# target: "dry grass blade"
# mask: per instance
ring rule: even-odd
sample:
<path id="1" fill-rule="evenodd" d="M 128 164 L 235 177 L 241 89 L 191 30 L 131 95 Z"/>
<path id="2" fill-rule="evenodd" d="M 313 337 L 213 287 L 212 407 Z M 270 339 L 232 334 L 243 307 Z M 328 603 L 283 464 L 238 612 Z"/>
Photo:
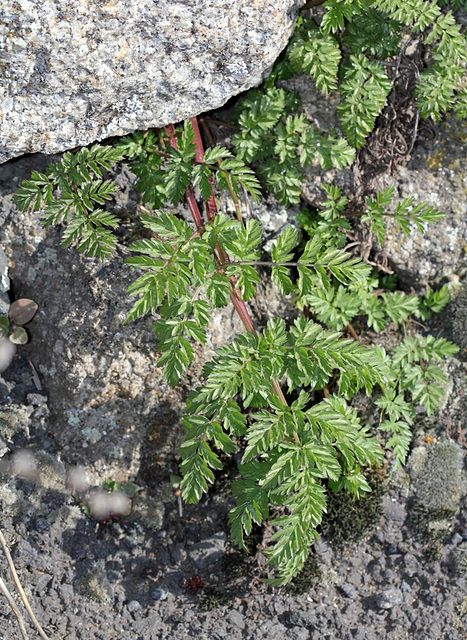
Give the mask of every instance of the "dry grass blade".
<path id="1" fill-rule="evenodd" d="M 6 585 L 2 578 L 0 576 L 0 591 L 4 594 L 6 598 L 18 621 L 18 622 L 23 640 L 28 640 L 26 629 L 23 618 L 20 611 L 17 607 L 15 602 Z"/>
<path id="2" fill-rule="evenodd" d="M 11 555 L 2 531 L 0 529 L 0 543 L 17 589 L 20 595 L 22 601 L 29 615 L 32 622 L 43 640 L 49 640 L 48 636 L 45 633 L 36 618 L 34 613 L 31 608 L 21 584 L 12 560 Z"/>

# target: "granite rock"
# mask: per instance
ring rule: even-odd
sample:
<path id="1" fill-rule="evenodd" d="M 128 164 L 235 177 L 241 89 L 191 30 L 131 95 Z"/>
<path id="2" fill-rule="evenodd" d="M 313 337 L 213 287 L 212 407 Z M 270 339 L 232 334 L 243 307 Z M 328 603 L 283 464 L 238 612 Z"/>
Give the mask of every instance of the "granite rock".
<path id="1" fill-rule="evenodd" d="M 120 0 L 5 0 L 0 11 L 0 163 L 23 153 L 37 151 L 52 153 L 141 129 L 163 126 L 223 105 L 230 97 L 259 84 L 287 43 L 303 0 Z"/>

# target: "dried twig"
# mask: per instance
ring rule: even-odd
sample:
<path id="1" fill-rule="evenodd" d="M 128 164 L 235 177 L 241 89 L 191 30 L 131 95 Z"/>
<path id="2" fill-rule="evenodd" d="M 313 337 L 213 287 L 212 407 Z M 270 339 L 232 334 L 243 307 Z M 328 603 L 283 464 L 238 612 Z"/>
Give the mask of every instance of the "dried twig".
<path id="1" fill-rule="evenodd" d="M 28 640 L 28 638 L 24 620 L 20 611 L 17 607 L 15 602 L 5 583 L 0 576 L 0 590 L 6 598 L 18 621 L 18 622 L 23 640 Z"/>
<path id="2" fill-rule="evenodd" d="M 49 640 L 48 636 L 45 633 L 36 618 L 34 613 L 31 608 L 21 584 L 12 560 L 11 555 L 2 531 L 0 529 L 0 544 L 2 548 L 12 576 L 22 601 L 29 615 L 32 622 L 43 640 Z"/>
<path id="3" fill-rule="evenodd" d="M 32 362 L 30 358 L 28 358 L 28 361 L 30 365 L 32 370 L 33 378 L 34 383 L 37 390 L 40 391 L 42 390 L 42 386 L 38 375 L 33 363 Z"/>

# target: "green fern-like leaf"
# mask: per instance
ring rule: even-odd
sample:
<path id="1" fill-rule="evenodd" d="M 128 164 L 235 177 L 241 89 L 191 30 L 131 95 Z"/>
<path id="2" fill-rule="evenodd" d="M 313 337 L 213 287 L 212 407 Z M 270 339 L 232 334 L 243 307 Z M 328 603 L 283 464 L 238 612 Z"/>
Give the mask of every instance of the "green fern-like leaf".
<path id="1" fill-rule="evenodd" d="M 327 0 L 326 5 L 327 12 L 323 17 L 321 28 L 324 33 L 335 33 L 339 30 L 343 30 L 346 21 L 352 21 L 354 17 L 359 15 L 364 10 L 367 8 L 367 4 L 366 0 Z"/>
<path id="2" fill-rule="evenodd" d="M 304 72 L 313 76 L 318 90 L 326 94 L 335 89 L 337 82 L 337 75 L 341 54 L 338 44 L 334 37 L 321 31 L 312 20 L 303 20 L 297 29 L 288 48 L 288 59 L 293 69 L 297 72 Z"/>
<path id="3" fill-rule="evenodd" d="M 49 165 L 45 174 L 34 171 L 30 180 L 23 181 L 21 188 L 16 192 L 14 199 L 18 207 L 25 210 L 31 207 L 35 210 L 43 208 L 42 223 L 47 228 L 53 224 L 68 222 L 63 235 L 62 246 L 75 244 L 78 250 L 91 256 L 103 259 L 110 256 L 116 248 L 116 239 L 110 231 L 118 226 L 118 219 L 114 215 L 94 207 L 109 201 L 115 193 L 116 187 L 112 180 L 102 180 L 102 170 L 111 170 L 111 164 L 123 158 L 119 149 L 95 145 L 90 149 L 82 149 L 74 154 L 67 152 L 59 163 Z"/>
<path id="4" fill-rule="evenodd" d="M 274 519 L 271 524 L 279 529 L 271 536 L 275 546 L 267 554 L 269 563 L 278 568 L 278 577 L 267 582 L 273 586 L 279 586 L 287 583 L 301 570 L 308 555 L 309 548 L 318 536 L 316 529 L 322 519 L 326 506 L 324 489 L 307 470 L 297 471 L 294 480 L 300 482 L 300 488 L 283 502 L 289 511 L 289 514 Z"/>
<path id="5" fill-rule="evenodd" d="M 260 487 L 257 481 L 245 480 L 235 480 L 232 484 L 232 491 L 237 499 L 237 506 L 230 511 L 229 518 L 232 539 L 236 545 L 247 551 L 244 541 L 244 535 L 250 535 L 253 523 L 260 524 L 269 517 L 269 502 L 267 493 Z M 261 466 L 258 462 L 254 474 L 256 480 L 261 472 Z M 248 465 L 240 465 L 240 471 L 244 474 L 248 474 Z"/>
<path id="6" fill-rule="evenodd" d="M 318 289 L 314 292 L 303 296 L 302 301 L 311 307 L 311 308 L 321 322 L 331 329 L 341 330 L 350 323 L 355 316 L 359 315 L 361 308 L 360 300 L 357 294 L 351 292 L 347 292 L 344 287 L 340 286 L 336 289 L 332 288 L 327 291 Z"/>
<path id="7" fill-rule="evenodd" d="M 417 313 L 419 306 L 419 298 L 415 295 L 407 295 L 402 292 L 398 291 L 396 292 L 383 293 L 381 296 L 385 304 L 385 312 L 394 323 L 399 324 L 406 322 L 411 314 Z"/>
<path id="8" fill-rule="evenodd" d="M 342 100 L 337 110 L 341 121 L 342 128 L 350 144 L 358 148 L 362 147 L 368 134 L 373 130 L 376 118 L 382 111 L 391 87 L 390 82 L 384 71 L 383 67 L 379 62 L 370 60 L 361 54 L 350 56 L 348 61 L 342 66 L 342 79 L 339 86 Z"/>
<path id="9" fill-rule="evenodd" d="M 412 437 L 411 431 L 406 421 L 391 419 L 382 423 L 378 428 L 382 431 L 386 431 L 391 433 L 391 435 L 387 441 L 386 445 L 393 450 L 395 458 L 395 468 L 405 463 L 407 458 Z"/>
<path id="10" fill-rule="evenodd" d="M 275 160 L 269 159 L 258 167 L 258 175 L 280 204 L 289 205 L 287 206 L 299 204 L 302 190 L 302 176 L 300 170 L 293 166 L 280 167 Z"/>
<path id="11" fill-rule="evenodd" d="M 35 211 L 40 209 L 44 201 L 51 202 L 52 198 L 53 183 L 48 176 L 33 170 L 30 180 L 25 180 L 21 183 L 21 187 L 15 193 L 13 197 L 15 203 L 18 208 L 24 211 L 31 207 Z"/>
<path id="12" fill-rule="evenodd" d="M 387 58 L 393 56 L 398 55 L 400 49 L 401 33 L 404 25 L 398 21 L 390 19 L 385 14 L 370 8 L 353 18 L 347 25 L 343 39 L 344 44 L 354 55 L 363 54 L 369 56 L 374 56 L 380 58 Z"/>

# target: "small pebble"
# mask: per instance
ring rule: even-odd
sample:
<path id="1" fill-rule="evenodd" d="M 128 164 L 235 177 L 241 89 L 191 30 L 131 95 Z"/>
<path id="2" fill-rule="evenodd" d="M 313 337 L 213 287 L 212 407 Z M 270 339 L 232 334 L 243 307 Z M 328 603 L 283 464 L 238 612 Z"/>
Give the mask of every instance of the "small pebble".
<path id="1" fill-rule="evenodd" d="M 138 601 L 134 600 L 133 600 L 128 603 L 127 607 L 130 612 L 135 612 L 141 609 L 141 605 Z"/>
<path id="2" fill-rule="evenodd" d="M 167 599 L 169 594 L 168 588 L 164 587 L 159 587 L 151 591 L 151 598 L 156 601 L 162 601 Z"/>
<path id="3" fill-rule="evenodd" d="M 463 537 L 459 533 L 455 533 L 452 538 L 451 541 L 451 542 L 453 545 L 457 545 L 461 543 L 463 541 Z"/>
<path id="4" fill-rule="evenodd" d="M 384 591 L 377 595 L 376 600 L 377 606 L 381 609 L 390 609 L 395 606 L 400 604 L 403 600 L 401 590 L 397 589 L 389 589 Z"/>
<path id="5" fill-rule="evenodd" d="M 357 598 L 358 594 L 355 588 L 352 584 L 348 583 L 343 583 L 340 588 L 346 597 L 353 599 Z"/>
<path id="6" fill-rule="evenodd" d="M 245 623 L 244 618 L 240 612 L 235 610 L 231 610 L 227 617 L 230 623 L 242 630 L 245 628 Z"/>
<path id="7" fill-rule="evenodd" d="M 402 581 L 400 588 L 401 591 L 406 593 L 410 593 L 412 590 L 411 586 L 405 581 Z"/>

